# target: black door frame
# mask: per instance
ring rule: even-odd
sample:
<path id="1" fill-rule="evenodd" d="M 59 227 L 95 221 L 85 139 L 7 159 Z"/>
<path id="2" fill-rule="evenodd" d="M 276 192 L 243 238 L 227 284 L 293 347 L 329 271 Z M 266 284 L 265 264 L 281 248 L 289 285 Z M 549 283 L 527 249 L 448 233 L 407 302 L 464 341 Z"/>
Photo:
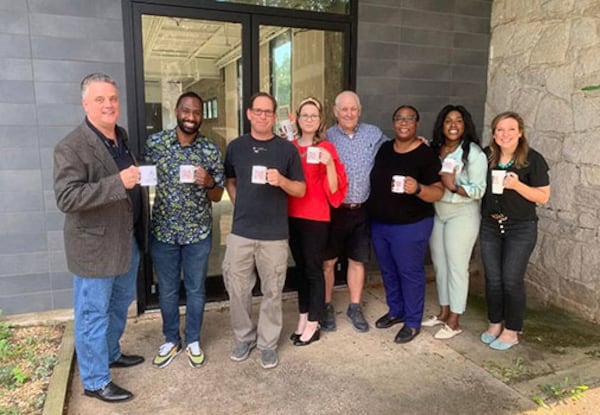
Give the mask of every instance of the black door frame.
<path id="1" fill-rule="evenodd" d="M 355 89 L 356 75 L 356 66 L 357 0 L 352 1 L 350 14 L 346 15 L 298 10 L 219 2 L 208 0 L 122 0 L 122 6 L 124 29 L 125 65 L 128 126 L 132 150 L 140 155 L 145 141 L 145 106 L 137 104 L 145 102 L 143 67 L 142 22 L 141 16 L 146 14 L 237 23 L 242 25 L 242 83 L 243 107 L 246 108 L 252 93 L 259 90 L 259 63 L 258 42 L 260 25 L 267 25 L 336 31 L 344 33 L 344 65 L 347 69 L 344 74 L 343 89 Z M 156 294 L 151 292 L 153 273 L 149 252 L 143 252 L 137 286 L 138 313 L 142 313 L 151 306 L 156 305 Z M 249 131 L 249 122 L 244 119 L 244 132 Z"/>

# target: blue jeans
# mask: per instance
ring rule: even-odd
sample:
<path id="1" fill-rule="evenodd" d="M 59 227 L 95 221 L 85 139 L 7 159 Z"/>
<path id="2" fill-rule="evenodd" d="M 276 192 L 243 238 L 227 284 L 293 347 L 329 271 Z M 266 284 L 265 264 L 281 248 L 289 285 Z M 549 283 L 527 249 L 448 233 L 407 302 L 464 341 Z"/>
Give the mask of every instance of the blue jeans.
<path id="1" fill-rule="evenodd" d="M 152 238 L 151 254 L 158 281 L 159 302 L 163 323 L 163 333 L 167 342 L 178 344 L 181 340 L 179 327 L 180 325 L 179 306 L 181 275 L 182 269 L 186 298 L 185 339 L 187 344 L 200 340 L 200 334 L 205 304 L 205 282 L 207 274 L 209 256 L 211 248 L 212 237 L 210 233 L 207 238 L 199 242 L 184 245 L 164 243 Z"/>
<path id="2" fill-rule="evenodd" d="M 537 241 L 537 221 L 506 221 L 501 224 L 490 218 L 483 218 L 481 223 L 480 238 L 481 254 L 485 272 L 486 290 L 486 300 L 488 308 L 488 320 L 494 324 L 504 322 L 505 328 L 516 331 L 522 331 L 526 299 L 525 298 L 524 278 L 529 259 Z"/>
<path id="3" fill-rule="evenodd" d="M 134 238 L 132 258 L 129 271 L 125 274 L 108 277 L 91 278 L 74 275 L 73 293 L 74 297 L 74 332 L 78 366 L 83 387 L 88 390 L 98 390 L 107 385 L 111 380 L 109 369 L 109 364 L 121 356 L 119 341 L 125 329 L 128 307 L 135 298 L 135 292 L 138 267 L 140 258 L 137 244 Z"/>
<path id="4" fill-rule="evenodd" d="M 384 285 L 389 312 L 391 316 L 404 318 L 406 326 L 420 330 L 424 307 L 426 278 L 424 264 L 425 255 L 433 225 L 433 218 L 429 217 L 418 222 L 409 224 L 387 224 L 373 221 L 371 225 L 372 243 L 381 272 Z"/>

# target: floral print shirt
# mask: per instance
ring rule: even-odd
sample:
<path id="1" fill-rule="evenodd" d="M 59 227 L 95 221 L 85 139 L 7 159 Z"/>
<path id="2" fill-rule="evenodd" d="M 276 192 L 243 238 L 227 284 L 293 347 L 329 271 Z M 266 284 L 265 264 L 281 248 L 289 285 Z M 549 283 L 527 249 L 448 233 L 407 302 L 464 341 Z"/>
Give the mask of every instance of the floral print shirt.
<path id="1" fill-rule="evenodd" d="M 217 186 L 224 187 L 224 167 L 221 153 L 216 144 L 207 138 L 199 134 L 190 145 L 182 146 L 177 139 L 176 129 L 162 131 L 151 135 L 146 142 L 145 157 L 146 162 L 156 165 L 158 183 L 152 213 L 152 234 L 159 242 L 183 245 L 195 243 L 206 238 L 210 234 L 212 226 L 212 203 L 208 197 L 206 188 L 192 183 L 180 183 L 180 166 L 185 165 L 203 166 L 213 178 Z"/>

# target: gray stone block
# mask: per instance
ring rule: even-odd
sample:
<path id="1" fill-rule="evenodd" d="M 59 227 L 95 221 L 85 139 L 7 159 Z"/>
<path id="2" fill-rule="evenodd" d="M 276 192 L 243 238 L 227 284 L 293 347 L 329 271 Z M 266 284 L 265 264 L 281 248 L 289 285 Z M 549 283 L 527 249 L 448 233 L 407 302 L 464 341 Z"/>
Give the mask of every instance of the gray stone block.
<path id="1" fill-rule="evenodd" d="M 483 84 L 483 85 L 487 85 L 487 65 L 453 65 L 451 70 L 452 74 L 452 80 L 459 81 L 464 81 L 479 82 Z"/>
<path id="2" fill-rule="evenodd" d="M 489 48 L 490 34 L 472 33 L 454 33 L 454 40 L 452 45 L 456 48 L 465 49 L 474 49 L 484 51 L 487 53 Z"/>
<path id="3" fill-rule="evenodd" d="M 66 259 L 65 252 L 61 251 L 54 251 L 49 253 L 49 263 L 50 267 L 49 270 L 54 273 L 59 272 L 68 272 L 67 260 Z"/>
<path id="4" fill-rule="evenodd" d="M 35 90 L 36 102 L 39 104 L 81 104 L 80 82 L 74 83 L 42 82 L 35 82 Z"/>
<path id="5" fill-rule="evenodd" d="M 451 31 L 453 27 L 453 19 L 449 15 L 442 13 L 438 13 L 423 11 L 403 10 L 400 21 L 402 28 L 420 28 L 429 29 L 434 28 L 443 31 Z"/>
<path id="6" fill-rule="evenodd" d="M 0 235 L 4 235 L 5 238 L 7 235 L 44 234 L 44 236 L 46 231 L 45 226 L 45 216 L 43 212 L 18 212 L 16 213 L 5 213 L 0 216 Z M 44 238 L 44 248 L 45 246 L 45 236 Z"/>
<path id="7" fill-rule="evenodd" d="M 35 108 L 33 104 L 0 103 L 0 114 L 3 114 L 0 118 L 0 126 L 7 125 L 11 125 L 15 126 L 20 125 L 33 125 L 37 122 Z"/>
<path id="8" fill-rule="evenodd" d="M 101 62 L 124 62 L 124 54 L 123 43 L 120 41 L 91 41 L 83 39 L 65 39 L 45 37 L 32 37 L 31 36 L 32 53 L 33 59 L 50 59 Z"/>
<path id="9" fill-rule="evenodd" d="M 15 148 L 5 148 L 0 153 L 0 170 L 28 170 L 40 168 L 40 158 L 37 153 L 37 149 Z"/>
<path id="10" fill-rule="evenodd" d="M 30 253 L 7 255 L 0 255 L 0 276 L 24 275 L 31 274 L 40 274 L 48 271 L 48 254 L 45 252 L 30 252 Z"/>
<path id="11" fill-rule="evenodd" d="M 400 34 L 400 26 L 391 26 L 387 24 L 368 22 L 361 22 L 358 29 L 359 34 L 358 34 L 360 41 L 370 41 L 385 42 L 398 43 L 401 41 Z"/>
<path id="12" fill-rule="evenodd" d="M 455 4 L 455 13 L 461 15 L 474 16 L 489 19 L 491 15 L 492 5 L 492 1 L 486 0 L 458 0 Z"/>
<path id="13" fill-rule="evenodd" d="M 44 209 L 43 199 L 41 193 L 27 192 L 0 192 L 0 213 L 8 213 L 23 212 L 40 211 Z"/>
<path id="14" fill-rule="evenodd" d="M 44 207 L 46 212 L 58 212 L 58 209 L 56 205 L 56 201 L 55 194 L 54 190 L 44 190 L 43 195 L 44 193 Z"/>
<path id="15" fill-rule="evenodd" d="M 121 0 L 96 0 L 92 1 L 70 0 L 54 0 L 50 1 L 44 0 L 28 0 L 29 10 L 33 13 L 42 13 L 71 16 L 77 16 L 107 18 L 122 19 L 121 4 Z"/>
<path id="16" fill-rule="evenodd" d="M 0 33 L 0 58 L 31 58 L 31 51 L 29 37 L 30 36 L 24 35 L 4 34 Z"/>
<path id="17" fill-rule="evenodd" d="M 47 272 L 46 273 L 25 275 L 16 275 L 5 277 L 0 277 L 0 287 L 2 287 L 1 291 L 3 295 L 11 295 L 28 294 L 43 291 L 47 291 L 51 289 L 50 281 L 50 277 Z"/>
<path id="18" fill-rule="evenodd" d="M 32 24 L 31 29 L 31 34 L 35 36 L 45 36 L 59 38 L 102 40 L 123 41 L 123 21 L 120 19 L 101 19 L 93 17 L 79 17 L 63 15 L 45 14 L 36 14 L 30 16 Z"/>
<path id="19" fill-rule="evenodd" d="M 84 118 L 84 111 L 81 105 L 71 104 L 56 105 L 48 104 L 41 104 L 37 106 L 39 125 L 44 126 L 72 126 L 74 127 L 80 124 Z"/>
<path id="20" fill-rule="evenodd" d="M 358 51 L 360 58 L 358 59 L 377 59 L 379 58 L 384 59 L 397 58 L 399 53 L 400 45 L 392 43 L 384 43 L 368 41 L 358 41 Z"/>
<path id="21" fill-rule="evenodd" d="M 487 86 L 483 83 L 467 82 L 455 82 L 451 84 L 451 90 L 450 95 L 456 97 L 480 97 L 483 89 Z"/>
<path id="22" fill-rule="evenodd" d="M 54 149 L 57 143 L 69 134 L 76 126 L 45 126 L 39 127 L 40 135 L 40 148 L 49 148 Z M 84 117 L 82 109 L 82 116 L 80 121 L 83 122 Z"/>
<path id="23" fill-rule="evenodd" d="M 45 148 L 40 148 L 39 155 L 40 153 L 40 157 L 41 167 L 43 169 L 53 169 L 53 148 L 43 147 Z"/>
<path id="24" fill-rule="evenodd" d="M 31 59 L 24 59 L 2 58 L 0 61 L 0 80 L 30 81 L 33 79 L 33 70 L 32 63 Z"/>
<path id="25" fill-rule="evenodd" d="M 452 47 L 453 41 L 453 36 L 445 31 L 440 31 L 433 27 L 425 29 L 409 28 L 404 28 L 400 29 L 400 39 L 402 43 L 449 48 Z"/>
<path id="26" fill-rule="evenodd" d="M 36 59 L 33 63 L 34 71 L 34 80 L 36 81 L 73 83 L 79 85 L 84 76 L 96 72 L 103 72 L 108 74 L 115 79 L 122 90 L 124 91 L 125 81 L 125 68 L 122 61 L 117 63 L 95 62 L 85 62 L 70 60 L 57 61 L 53 60 Z"/>
<path id="27" fill-rule="evenodd" d="M 33 148 L 38 145 L 37 129 L 35 126 L 29 125 L 23 125 L 21 126 L 0 126 L 0 149 L 9 148 Z"/>
<path id="28" fill-rule="evenodd" d="M 454 49 L 452 52 L 452 63 L 460 65 L 487 65 L 488 57 L 488 51 L 480 51 L 460 49 Z"/>
<path id="29" fill-rule="evenodd" d="M 46 227 L 48 231 L 62 231 L 64 227 L 64 214 L 58 210 L 56 211 L 48 211 L 46 214 Z"/>
<path id="30" fill-rule="evenodd" d="M 368 5 L 360 8 L 360 20 L 358 28 L 359 32 L 359 39 L 360 37 L 361 29 L 360 24 L 363 22 L 382 23 L 394 26 L 400 26 L 403 20 L 401 20 L 403 11 L 396 7 L 381 7 L 373 5 Z"/>
<path id="31" fill-rule="evenodd" d="M 64 235 L 63 231 L 48 231 L 46 234 L 47 246 L 49 252 L 56 251 L 64 251 Z"/>
<path id="32" fill-rule="evenodd" d="M 55 291 L 55 290 L 52 291 L 53 309 L 73 309 L 73 292 L 72 287 L 71 289 L 67 289 Z"/>
<path id="33" fill-rule="evenodd" d="M 0 307 L 5 315 L 10 315 L 46 311 L 52 309 L 52 298 L 50 292 L 39 292 L 39 293 L 19 295 L 9 296 L 0 295 Z M 0 292 L 3 292 L 1 280 L 0 282 Z"/>
<path id="34" fill-rule="evenodd" d="M 45 234 L 37 234 L 17 233 L 13 232 L 9 234 L 0 233 L 0 255 L 20 254 L 25 253 L 43 251 L 47 249 Z M 0 215 L 1 219 L 4 215 Z"/>
<path id="35" fill-rule="evenodd" d="M 24 10 L 3 10 L 0 14 L 0 33 L 9 34 L 22 34 L 27 35 L 29 32 L 29 22 L 27 12 Z"/>
<path id="36" fill-rule="evenodd" d="M 50 272 L 50 280 L 53 291 L 59 290 L 72 289 L 73 285 L 73 274 L 69 272 Z"/>
<path id="37" fill-rule="evenodd" d="M 430 47 L 407 45 L 402 45 L 399 49 L 397 57 L 402 61 L 433 63 L 437 63 L 441 64 L 450 63 L 451 55 L 451 50 L 446 48 Z"/>
<path id="38" fill-rule="evenodd" d="M 4 12 L 5 11 L 11 10 L 18 11 L 27 11 L 27 2 L 24 0 L 17 1 L 13 0 L 0 0 L 0 11 Z"/>
<path id="39" fill-rule="evenodd" d="M 426 10 L 435 12 L 440 13 L 449 13 L 453 12 L 455 5 L 455 0 L 446 0 L 442 1 L 438 0 L 396 0 L 395 3 L 399 3 L 400 7 L 415 10 Z"/>
<path id="40" fill-rule="evenodd" d="M 490 34 L 490 22 L 489 17 L 485 18 L 481 17 L 472 17 L 459 15 L 455 15 L 452 20 L 453 20 L 452 29 L 456 32 L 473 33 Z"/>
<path id="41" fill-rule="evenodd" d="M 26 192 L 41 193 L 42 189 L 40 171 L 38 170 L 4 170 L 0 176 L 0 192 Z"/>
<path id="42" fill-rule="evenodd" d="M 41 173 L 41 177 L 43 190 L 53 190 L 54 188 L 54 184 L 53 169 L 42 169 Z"/>

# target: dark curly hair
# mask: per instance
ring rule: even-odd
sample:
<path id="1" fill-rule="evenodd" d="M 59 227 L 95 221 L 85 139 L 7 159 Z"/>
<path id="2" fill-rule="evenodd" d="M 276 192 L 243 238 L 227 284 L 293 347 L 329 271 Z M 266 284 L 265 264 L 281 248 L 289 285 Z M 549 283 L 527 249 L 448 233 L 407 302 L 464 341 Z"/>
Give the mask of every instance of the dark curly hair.
<path id="1" fill-rule="evenodd" d="M 453 111 L 456 111 L 460 113 L 462 117 L 464 125 L 464 131 L 462 137 L 462 142 L 461 146 L 463 150 L 462 162 L 466 165 L 468 161 L 468 157 L 470 149 L 470 143 L 473 143 L 481 147 L 479 138 L 477 135 L 475 126 L 473 122 L 472 117 L 468 110 L 463 105 L 447 105 L 441 109 L 435 121 L 432 135 L 431 148 L 439 155 L 440 152 L 445 140 L 443 129 L 444 122 L 448 114 Z"/>

